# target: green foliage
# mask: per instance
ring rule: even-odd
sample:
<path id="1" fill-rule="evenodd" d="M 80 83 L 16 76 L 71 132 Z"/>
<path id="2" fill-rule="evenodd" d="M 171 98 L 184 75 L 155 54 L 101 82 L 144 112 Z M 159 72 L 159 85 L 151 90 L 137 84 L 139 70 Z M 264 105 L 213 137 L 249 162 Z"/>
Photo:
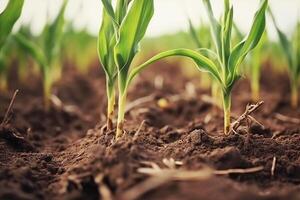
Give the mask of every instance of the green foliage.
<path id="1" fill-rule="evenodd" d="M 8 4 L 5 9 L 0 15 L 0 51 L 3 46 L 6 40 L 10 34 L 16 21 L 17 21 L 21 14 L 22 9 L 24 1 L 25 0 L 9 0 Z"/>
<path id="2" fill-rule="evenodd" d="M 296 28 L 295 32 L 294 37 L 293 39 L 289 40 L 287 35 L 284 34 L 278 26 L 275 18 L 271 10 L 272 9 L 268 9 L 269 13 L 272 19 L 274 25 L 278 34 L 279 40 L 280 43 L 284 54 L 288 62 L 289 69 L 289 73 L 291 85 L 291 104 L 294 108 L 298 107 L 298 95 L 299 79 L 300 75 L 299 52 L 300 47 L 299 42 L 300 36 L 299 29 L 300 31 L 299 24 L 300 22 L 298 22 Z"/>
<path id="3" fill-rule="evenodd" d="M 78 68 L 81 73 L 87 73 L 88 70 L 90 65 L 97 59 L 97 53 L 96 49 L 95 44 L 97 41 L 97 37 L 93 36 L 89 33 L 88 33 L 86 29 L 78 30 L 74 29 L 72 24 L 68 24 L 63 38 L 62 51 L 61 49 L 62 55 L 62 57 L 70 63 Z"/>
<path id="4" fill-rule="evenodd" d="M 8 53 L 8 46 L 7 41 L 12 31 L 14 25 L 19 18 L 21 14 L 23 5 L 24 4 L 24 0 L 9 0 L 8 4 L 2 13 L 0 13 L 0 89 L 2 90 L 6 90 L 7 85 L 6 80 L 6 76 L 8 61 L 7 63 Z"/>
<path id="5" fill-rule="evenodd" d="M 60 52 L 61 46 L 61 40 L 63 35 L 65 19 L 64 20 L 64 15 L 67 3 L 67 0 L 64 0 L 63 4 L 60 10 L 58 15 L 52 23 L 46 25 L 42 34 L 43 44 L 38 45 L 34 41 L 27 37 L 21 32 L 17 33 L 15 36 L 16 41 L 23 51 L 30 55 L 39 65 L 43 74 L 44 90 L 45 107 L 48 111 L 50 104 L 49 106 L 49 101 L 51 97 L 51 90 L 53 82 L 54 77 L 54 65 L 58 56 Z"/>
<path id="6" fill-rule="evenodd" d="M 235 46 L 231 48 L 231 34 L 233 27 L 233 8 L 228 0 L 224 0 L 224 14 L 220 23 L 216 19 L 213 13 L 211 5 L 209 0 L 204 0 L 204 2 L 210 21 L 212 37 L 215 44 L 216 53 L 214 53 L 210 50 L 206 49 L 206 52 L 214 56 L 215 59 L 209 58 L 198 52 L 186 49 L 180 49 L 172 50 L 158 54 L 148 61 L 133 70 L 127 84 L 143 69 L 148 65 L 160 59 L 171 56 L 182 56 L 190 58 L 194 61 L 199 70 L 210 73 L 218 83 L 222 90 L 223 96 L 224 118 L 224 129 L 226 135 L 229 132 L 230 124 L 231 91 L 235 83 L 240 77 L 238 68 L 248 53 L 256 47 L 260 40 L 265 29 L 265 22 L 266 20 L 265 13 L 268 4 L 268 0 L 263 1 L 260 6 L 254 17 L 251 29 L 247 36 L 239 43 Z"/>
<path id="7" fill-rule="evenodd" d="M 118 80 L 119 96 L 118 121 L 117 134 L 117 138 L 122 134 L 128 84 L 128 78 L 131 64 L 139 50 L 139 45 L 144 36 L 154 12 L 154 5 L 153 0 L 133 0 L 129 6 L 130 0 L 118 0 L 116 6 L 115 10 L 110 0 L 102 0 L 103 6 L 103 17 L 98 39 L 98 52 L 101 63 L 106 74 L 107 80 L 108 113 L 108 128 L 111 128 L 111 124 L 113 109 L 115 91 L 114 90 L 116 80 Z"/>

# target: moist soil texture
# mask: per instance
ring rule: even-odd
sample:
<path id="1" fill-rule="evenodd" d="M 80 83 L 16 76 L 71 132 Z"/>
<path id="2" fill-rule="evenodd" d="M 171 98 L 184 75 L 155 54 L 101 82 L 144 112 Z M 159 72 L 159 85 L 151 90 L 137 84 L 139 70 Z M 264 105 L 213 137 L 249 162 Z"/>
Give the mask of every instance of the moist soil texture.
<path id="1" fill-rule="evenodd" d="M 61 199 L 74 200 L 84 199 L 93 200 L 101 199 L 108 200 L 115 199 L 180 200 L 184 199 L 227 200 L 300 200 L 300 109 L 291 109 L 289 102 L 289 81 L 285 74 L 272 72 L 267 66 L 263 73 L 261 84 L 261 96 L 264 104 L 251 115 L 256 121 L 244 123 L 228 136 L 223 136 L 223 112 L 211 100 L 209 90 L 200 87 L 201 76 L 196 72 L 194 77 L 186 77 L 176 63 L 161 62 L 143 72 L 134 82 L 129 92 L 124 135 L 117 142 L 114 138 L 115 131 L 108 131 L 105 127 L 106 94 L 105 89 L 105 77 L 97 63 L 85 74 L 80 73 L 71 66 L 65 68 L 62 79 L 54 84 L 53 90 L 52 105 L 48 111 L 43 110 L 42 83 L 39 77 L 33 74 L 23 82 L 16 78 L 15 70 L 12 70 L 9 80 L 9 91 L 0 93 L 0 116 L 2 120 L 10 103 L 15 90 L 19 88 L 19 92 L 14 100 L 12 109 L 9 113 L 8 123 L 2 123 L 0 127 L 0 199 L 7 200 Z M 252 100 L 248 79 L 241 79 L 234 89 L 232 99 L 232 122 L 243 114 L 247 105 Z M 181 172 L 200 172 L 195 176 L 182 175 L 180 179 L 173 178 L 174 174 Z M 228 172 L 233 169 L 253 169 L 258 169 L 253 171 Z M 164 173 L 145 173 L 145 168 L 147 172 L 159 171 Z"/>

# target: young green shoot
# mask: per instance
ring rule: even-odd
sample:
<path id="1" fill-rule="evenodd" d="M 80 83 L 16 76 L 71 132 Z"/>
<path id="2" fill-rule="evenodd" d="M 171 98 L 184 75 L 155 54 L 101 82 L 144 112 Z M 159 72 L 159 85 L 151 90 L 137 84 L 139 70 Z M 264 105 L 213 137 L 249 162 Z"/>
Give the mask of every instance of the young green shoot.
<path id="1" fill-rule="evenodd" d="M 16 34 L 15 38 L 19 46 L 35 60 L 39 65 L 42 72 L 43 78 L 44 104 L 45 110 L 48 111 L 50 107 L 50 101 L 53 82 L 53 73 L 57 58 L 59 56 L 61 45 L 61 39 L 63 35 L 65 19 L 64 20 L 64 15 L 67 3 L 67 0 L 64 0 L 63 4 L 58 14 L 53 23 L 46 25 L 43 34 L 43 45 L 37 45 L 36 43 L 20 33 Z"/>
<path id="2" fill-rule="evenodd" d="M 190 58 L 195 62 L 198 69 L 211 74 L 222 89 L 224 116 L 224 132 L 226 136 L 230 131 L 231 94 L 232 88 L 240 77 L 239 72 L 239 67 L 249 52 L 255 48 L 259 42 L 265 29 L 266 18 L 265 14 L 268 4 L 268 0 L 264 0 L 256 13 L 249 33 L 242 41 L 235 46 L 231 48 L 231 35 L 233 24 L 233 8 L 231 5 L 229 0 L 224 0 L 225 5 L 224 12 L 221 23 L 218 22 L 213 13 L 211 5 L 209 0 L 203 0 L 207 10 L 211 25 L 211 30 L 216 49 L 214 53 L 212 50 L 206 49 L 207 53 L 214 55 L 214 59 L 206 56 L 200 52 L 187 49 L 175 49 L 161 53 L 153 57 L 149 60 L 136 68 L 132 70 L 126 84 L 126 87 L 138 73 L 151 63 L 163 58 L 173 56 L 182 56 Z"/>
<path id="3" fill-rule="evenodd" d="M 278 26 L 275 18 L 271 10 L 272 9 L 269 9 L 269 13 L 272 19 L 274 25 L 278 34 L 279 40 L 285 56 L 288 62 L 289 75 L 290 79 L 291 95 L 291 105 L 294 109 L 298 107 L 299 98 L 299 94 L 298 89 L 299 91 L 300 64 L 299 60 L 300 52 L 300 46 L 299 42 L 300 36 L 299 30 L 300 32 L 300 22 L 297 23 L 294 39 L 296 41 L 290 40 L 289 41 L 288 36 L 283 33 Z"/>
<path id="4" fill-rule="evenodd" d="M 266 49 L 267 37 L 266 31 L 265 31 L 260 41 L 255 49 L 249 56 L 247 62 L 248 60 L 247 65 L 249 65 L 250 78 L 251 90 L 251 97 L 253 102 L 258 102 L 260 99 L 260 84 L 261 70 L 263 59 L 263 53 Z M 236 37 L 238 40 L 242 40 L 244 38 L 244 34 L 240 31 L 239 27 L 234 23 L 233 26 L 235 33 Z"/>
<path id="5" fill-rule="evenodd" d="M 8 39 L 12 31 L 14 25 L 19 18 L 21 14 L 23 5 L 24 4 L 24 0 L 9 0 L 7 5 L 3 12 L 1 13 L 0 14 L 0 84 L 1 90 L 6 90 L 7 86 L 6 76 L 7 66 L 7 59 Z"/>
<path id="6" fill-rule="evenodd" d="M 119 138 L 123 133 L 123 128 L 128 86 L 128 78 L 130 75 L 130 67 L 133 60 L 139 50 L 139 43 L 143 38 L 154 12 L 154 5 L 153 0 L 118 0 L 115 9 L 110 0 L 102 0 L 104 8 L 102 23 L 99 34 L 98 51 L 101 63 L 106 74 L 107 84 L 108 111 L 107 112 L 109 122 L 112 118 L 115 92 L 114 90 L 117 79 L 119 92 L 118 95 L 118 114 L 116 138 Z"/>

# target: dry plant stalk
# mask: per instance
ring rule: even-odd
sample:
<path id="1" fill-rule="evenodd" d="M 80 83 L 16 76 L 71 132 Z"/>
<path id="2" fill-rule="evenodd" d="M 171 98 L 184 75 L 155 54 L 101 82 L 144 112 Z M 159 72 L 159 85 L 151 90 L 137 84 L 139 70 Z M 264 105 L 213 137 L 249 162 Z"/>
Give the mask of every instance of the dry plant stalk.
<path id="1" fill-rule="evenodd" d="M 14 93 L 14 94 L 11 100 L 7 110 L 3 119 L 1 125 L 2 126 L 8 123 L 9 121 L 9 115 L 11 111 L 13 105 L 17 95 L 19 91 L 20 90 L 16 90 Z"/>
<path id="2" fill-rule="evenodd" d="M 239 117 L 238 118 L 236 121 L 231 124 L 230 131 L 229 133 L 237 133 L 237 129 L 240 127 L 243 122 L 246 122 L 249 127 L 250 123 L 248 122 L 254 122 L 258 124 L 263 127 L 264 126 L 260 123 L 254 118 L 250 115 L 254 112 L 261 106 L 265 103 L 262 101 L 261 101 L 255 104 L 247 105 L 245 112 Z"/>

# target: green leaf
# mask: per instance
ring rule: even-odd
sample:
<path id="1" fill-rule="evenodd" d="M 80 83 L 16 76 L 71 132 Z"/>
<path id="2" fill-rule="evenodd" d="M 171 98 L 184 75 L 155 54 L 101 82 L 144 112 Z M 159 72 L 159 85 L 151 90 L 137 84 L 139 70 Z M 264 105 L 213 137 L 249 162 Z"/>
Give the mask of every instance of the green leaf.
<path id="1" fill-rule="evenodd" d="M 153 15 L 154 11 L 154 5 L 153 0 L 135 0 L 132 5 L 128 13 L 124 19 L 121 25 L 119 33 L 120 33 L 119 38 L 116 45 L 114 50 L 115 52 L 115 61 L 117 64 L 119 70 L 125 77 L 127 73 L 131 63 L 135 55 L 138 51 L 139 43 L 144 36 L 150 21 Z"/>
<path id="2" fill-rule="evenodd" d="M 111 0 L 101 0 L 104 8 L 109 16 L 110 16 L 113 21 L 116 21 L 116 19 L 113 7 L 111 3 Z"/>
<path id="3" fill-rule="evenodd" d="M 48 69 L 45 69 L 50 65 L 48 65 L 46 57 L 43 52 L 42 49 L 33 42 L 22 35 L 20 34 L 16 34 L 14 37 L 18 45 L 22 48 L 24 52 L 28 53 L 40 66 L 43 72 L 44 72 Z"/>
<path id="4" fill-rule="evenodd" d="M 105 8 L 103 10 L 103 15 L 102 22 L 99 33 L 97 46 L 98 50 L 98 53 L 100 61 L 105 72 L 108 77 L 109 81 L 113 81 L 113 77 L 117 70 L 117 68 L 114 62 L 114 56 L 113 54 L 115 42 L 116 41 L 114 35 L 114 30 L 111 18 L 107 12 Z"/>
<path id="5" fill-rule="evenodd" d="M 121 24 L 123 20 L 126 15 L 128 6 L 128 0 L 119 0 L 117 1 L 116 14 L 116 19 L 119 25 L 120 24 Z"/>
<path id="6" fill-rule="evenodd" d="M 282 32 L 278 26 L 274 16 L 271 10 L 272 9 L 268 9 L 270 15 L 274 25 L 278 34 L 280 43 L 283 49 L 283 51 L 288 61 L 289 67 L 293 72 L 295 72 L 294 65 L 295 67 L 293 60 L 293 50 L 291 42 L 288 39 L 286 35 Z"/>
<path id="7" fill-rule="evenodd" d="M 20 17 L 24 1 L 25 0 L 9 0 L 8 4 L 5 9 L 0 15 L 0 49 L 1 49 L 5 42 L 7 38 L 11 32 L 15 23 L 19 18 Z"/>
<path id="8" fill-rule="evenodd" d="M 242 32 L 236 24 L 236 23 L 233 22 L 233 28 L 237 38 L 240 40 L 243 40 L 244 38 L 244 36 Z"/>
<path id="9" fill-rule="evenodd" d="M 221 34 L 222 30 L 221 26 L 214 16 L 210 1 L 211 0 L 203 0 L 205 6 L 209 19 L 211 27 L 211 31 L 216 48 L 218 54 L 221 59 L 223 54 L 222 49 L 222 45 Z"/>
<path id="10" fill-rule="evenodd" d="M 256 13 L 253 21 L 251 29 L 249 33 L 244 40 L 234 47 L 229 58 L 228 65 L 228 66 L 230 70 L 230 75 L 227 79 L 226 81 L 228 84 L 232 84 L 235 80 L 237 77 L 237 69 L 238 67 L 245 58 L 248 53 L 257 46 L 264 32 L 266 23 L 265 11 L 266 11 L 268 4 L 268 0 L 264 0 L 261 5 L 259 9 Z"/>
<path id="11" fill-rule="evenodd" d="M 160 53 L 150 59 L 141 65 L 133 69 L 130 73 L 127 83 L 127 87 L 136 75 L 138 74 L 145 68 L 151 64 L 159 60 L 167 57 L 176 56 L 180 56 L 187 57 L 193 60 L 196 64 L 198 69 L 205 72 L 211 73 L 214 78 L 223 86 L 223 82 L 221 77 L 221 73 L 219 72 L 217 67 L 210 59 L 196 51 L 191 50 L 187 49 L 173 49 L 175 50 L 171 50 Z"/>
<path id="12" fill-rule="evenodd" d="M 57 16 L 53 22 L 49 25 L 47 25 L 44 31 L 45 33 L 44 47 L 44 51 L 48 60 L 48 62 L 50 65 L 53 60 L 59 53 L 62 41 L 63 34 L 64 30 L 65 20 L 64 16 L 67 3 L 67 0 L 64 0 L 63 4 Z"/>
<path id="13" fill-rule="evenodd" d="M 225 23 L 224 26 L 222 34 L 223 42 L 222 44 L 223 48 L 223 59 L 224 63 L 227 63 L 231 52 L 231 37 L 233 22 L 233 7 L 231 7 L 225 16 L 226 17 L 224 23 Z M 230 69 L 225 69 L 228 70 Z"/>
<path id="14" fill-rule="evenodd" d="M 189 26 L 190 34 L 191 36 L 198 48 L 202 48 L 203 46 L 200 41 L 199 37 L 195 28 L 191 21 L 191 19 L 189 19 L 188 22 L 189 22 Z"/>

